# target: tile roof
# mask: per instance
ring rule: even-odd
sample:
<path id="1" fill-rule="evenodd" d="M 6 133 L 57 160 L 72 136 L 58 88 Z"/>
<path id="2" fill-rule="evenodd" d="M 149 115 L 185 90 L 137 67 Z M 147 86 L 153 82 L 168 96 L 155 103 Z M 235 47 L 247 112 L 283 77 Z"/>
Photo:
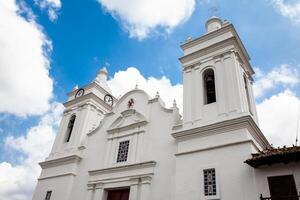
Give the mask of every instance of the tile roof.
<path id="1" fill-rule="evenodd" d="M 253 167 L 258 167 L 262 165 L 271 165 L 277 163 L 284 163 L 295 162 L 300 160 L 300 146 L 297 146 L 287 147 L 284 146 L 280 148 L 269 148 L 264 150 L 257 153 L 252 154 L 252 158 L 246 160 L 245 163 L 246 163 Z"/>

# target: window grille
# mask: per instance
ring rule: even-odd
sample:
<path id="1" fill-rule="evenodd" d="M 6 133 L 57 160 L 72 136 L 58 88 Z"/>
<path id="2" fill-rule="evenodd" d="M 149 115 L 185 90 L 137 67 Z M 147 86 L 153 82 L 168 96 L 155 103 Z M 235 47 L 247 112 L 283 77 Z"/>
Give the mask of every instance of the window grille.
<path id="1" fill-rule="evenodd" d="M 204 192 L 205 196 L 213 196 L 217 195 L 216 180 L 216 176 L 215 169 L 213 168 L 211 169 L 207 169 L 203 170 L 204 178 Z"/>
<path id="2" fill-rule="evenodd" d="M 119 143 L 119 147 L 118 151 L 117 160 L 118 164 L 120 162 L 126 162 L 127 160 L 129 148 L 129 140 L 125 140 L 127 141 L 123 141 Z"/>

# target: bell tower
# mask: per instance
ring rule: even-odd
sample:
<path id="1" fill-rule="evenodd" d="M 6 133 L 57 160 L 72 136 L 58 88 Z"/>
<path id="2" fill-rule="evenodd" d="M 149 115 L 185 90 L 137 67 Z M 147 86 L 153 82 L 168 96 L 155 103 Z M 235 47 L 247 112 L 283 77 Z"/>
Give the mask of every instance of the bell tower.
<path id="1" fill-rule="evenodd" d="M 107 84 L 107 80 L 108 74 L 107 70 L 104 66 L 99 72 L 97 76 L 94 81 L 87 85 L 80 88 L 76 87 L 68 94 L 68 100 L 64 104 L 65 108 L 60 126 L 59 131 L 57 135 L 51 152 L 47 160 L 70 155 L 75 154 L 79 150 L 85 147 L 85 138 L 87 134 L 95 129 L 99 124 L 103 118 L 105 114 L 111 111 L 113 106 L 117 100 L 112 96 L 111 91 Z"/>
<path id="2" fill-rule="evenodd" d="M 248 54 L 233 25 L 226 21 L 222 21 L 219 17 L 211 17 L 206 23 L 206 33 L 202 36 L 196 39 L 188 38 L 181 46 L 184 54 L 180 59 L 183 69 L 183 85 L 184 89 L 183 110 L 183 126 L 188 127 L 207 125 L 247 115 L 251 116 L 256 123 L 258 124 L 255 103 L 252 88 L 253 77 L 254 72 L 249 61 L 250 59 Z"/>

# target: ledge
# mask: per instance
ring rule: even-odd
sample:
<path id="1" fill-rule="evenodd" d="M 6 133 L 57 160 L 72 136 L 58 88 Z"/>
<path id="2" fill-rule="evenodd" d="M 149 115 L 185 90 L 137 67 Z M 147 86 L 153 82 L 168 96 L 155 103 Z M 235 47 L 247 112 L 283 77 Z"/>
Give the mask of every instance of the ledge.
<path id="1" fill-rule="evenodd" d="M 235 37 L 236 37 L 239 44 L 240 45 L 243 52 L 246 56 L 246 57 L 249 61 L 250 59 L 249 55 L 246 49 L 232 24 L 229 24 L 217 30 L 206 34 L 188 42 L 182 44 L 181 47 L 184 50 L 188 48 L 190 48 L 197 45 L 198 44 L 216 37 L 217 36 L 224 34 L 226 32 L 232 32 L 234 38 Z"/>
<path id="2" fill-rule="evenodd" d="M 235 130 L 241 128 L 247 128 L 252 135 L 255 140 L 264 148 L 267 148 L 271 146 L 259 128 L 254 121 L 249 115 L 245 115 L 245 116 L 240 117 L 223 121 L 212 124 L 199 127 L 191 129 L 187 129 L 173 132 L 171 135 L 176 139 L 187 138 L 185 137 L 202 136 L 208 136 L 217 132 L 223 132 L 227 130 Z"/>
<path id="3" fill-rule="evenodd" d="M 114 128 L 107 130 L 107 133 L 111 134 L 113 133 L 120 132 L 133 129 L 137 127 L 145 126 L 148 122 L 146 121 L 142 121 L 134 123 L 124 126 L 115 128 Z"/>
<path id="4" fill-rule="evenodd" d="M 42 169 L 54 167 L 67 164 L 79 162 L 82 158 L 80 156 L 76 155 L 72 155 L 70 156 L 62 157 L 41 162 L 38 164 L 40 165 Z"/>
<path id="5" fill-rule="evenodd" d="M 66 108 L 71 106 L 77 103 L 80 103 L 84 101 L 84 100 L 88 101 L 88 100 L 92 99 L 99 104 L 109 111 L 113 110 L 112 109 L 112 107 L 107 104 L 99 97 L 93 93 L 88 93 L 82 96 L 68 101 L 63 104 Z M 85 103 L 87 102 L 83 103 L 83 106 Z"/>
<path id="6" fill-rule="evenodd" d="M 157 164 L 156 163 L 155 161 L 146 161 L 148 162 L 144 162 L 132 164 L 122 166 L 118 166 L 114 167 L 106 168 L 95 170 L 88 171 L 88 172 L 90 176 L 97 175 L 106 174 L 110 173 L 121 172 L 133 170 L 142 169 L 146 168 L 153 167 Z"/>
<path id="7" fill-rule="evenodd" d="M 50 176 L 38 178 L 38 180 L 42 180 L 55 178 L 59 177 L 68 176 L 76 176 L 76 174 L 72 173 L 65 173 L 63 174 L 56 175 L 54 176 Z"/>
<path id="8" fill-rule="evenodd" d="M 258 149 L 255 143 L 251 140 L 245 140 L 243 141 L 239 141 L 235 142 L 227 143 L 221 145 L 217 145 L 209 147 L 203 148 L 192 150 L 182 152 L 178 153 L 175 154 L 175 156 L 187 155 L 188 154 L 196 153 L 209 150 L 215 149 L 222 148 L 226 147 L 231 146 L 242 144 L 251 143 L 256 149 L 257 151 Z"/>

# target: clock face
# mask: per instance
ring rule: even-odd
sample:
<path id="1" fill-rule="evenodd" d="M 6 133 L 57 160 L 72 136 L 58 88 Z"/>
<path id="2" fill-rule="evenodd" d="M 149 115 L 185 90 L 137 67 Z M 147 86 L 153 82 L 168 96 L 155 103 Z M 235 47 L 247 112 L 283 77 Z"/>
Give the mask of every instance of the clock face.
<path id="1" fill-rule="evenodd" d="M 84 89 L 80 88 L 82 89 L 78 89 L 77 94 L 76 92 L 75 98 L 77 98 L 83 96 L 84 92 Z"/>
<path id="2" fill-rule="evenodd" d="M 111 95 L 107 94 L 104 96 L 104 102 L 111 106 L 113 105 L 113 97 Z"/>

